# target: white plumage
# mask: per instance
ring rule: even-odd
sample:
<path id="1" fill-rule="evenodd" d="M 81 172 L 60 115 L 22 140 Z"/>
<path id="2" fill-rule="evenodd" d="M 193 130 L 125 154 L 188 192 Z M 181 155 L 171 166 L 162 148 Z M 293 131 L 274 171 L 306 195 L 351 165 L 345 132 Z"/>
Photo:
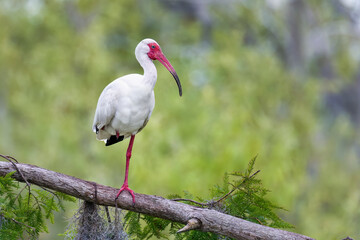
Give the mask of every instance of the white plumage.
<path id="1" fill-rule="evenodd" d="M 98 101 L 93 124 L 93 130 L 96 134 L 97 139 L 105 141 L 106 146 L 111 145 L 131 136 L 131 138 L 127 152 L 125 178 L 124 183 L 116 197 L 117 198 L 121 192 L 125 190 L 129 191 L 133 198 L 135 204 L 135 198 L 132 191 L 128 186 L 128 181 L 127 181 L 129 162 L 131 156 L 132 146 L 135 135 L 145 127 L 151 115 L 155 105 L 154 88 L 157 78 L 157 72 L 153 60 L 158 60 L 166 67 L 173 76 L 178 86 L 180 97 L 182 94 L 182 90 L 180 82 L 176 72 L 162 52 L 160 47 L 156 41 L 151 39 L 143 39 L 137 46 L 135 50 L 135 56 L 142 67 L 144 71 L 144 75 L 136 74 L 130 74 L 119 78 L 107 85 L 101 94 Z"/>
<path id="2" fill-rule="evenodd" d="M 105 88 L 100 96 L 97 106 L 93 126 L 93 130 L 95 133 L 97 128 L 97 140 L 107 140 L 118 131 L 119 135 L 125 138 L 135 134 L 144 127 L 150 117 L 155 105 L 155 100 L 153 88 L 151 85 L 144 83 L 144 76 L 137 74 L 131 74 L 117 79 L 111 83 Z"/>

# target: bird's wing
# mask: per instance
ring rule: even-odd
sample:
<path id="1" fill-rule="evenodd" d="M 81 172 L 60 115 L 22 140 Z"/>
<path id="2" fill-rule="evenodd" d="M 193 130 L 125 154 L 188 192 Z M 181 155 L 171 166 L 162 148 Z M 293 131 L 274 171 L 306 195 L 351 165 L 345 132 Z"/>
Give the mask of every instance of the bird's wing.
<path id="1" fill-rule="evenodd" d="M 109 124 L 114 117 L 115 116 L 116 108 L 115 104 L 117 99 L 118 99 L 119 89 L 121 89 L 121 81 L 118 79 L 111 83 L 106 87 L 105 88 L 101 94 L 98 101 L 93 124 L 93 132 L 97 132 L 104 127 Z"/>
<path id="2" fill-rule="evenodd" d="M 102 139 L 107 138 L 109 134 L 115 134 L 115 130 L 110 126 L 110 124 L 117 113 L 119 109 L 123 109 L 122 114 L 122 118 L 130 117 L 130 114 L 123 114 L 127 111 L 122 107 L 129 101 L 128 96 L 129 92 L 129 83 L 133 82 L 142 77 L 141 75 L 137 74 L 131 74 L 117 79 L 107 85 L 101 94 L 98 101 L 93 124 L 93 131 L 97 133 L 104 127 L 111 133 L 106 133 L 103 137 L 98 135 Z M 131 81 L 128 80 L 131 79 Z"/>
<path id="3" fill-rule="evenodd" d="M 111 105 L 112 101 L 111 100 L 113 97 L 110 95 L 106 94 L 104 95 L 102 94 L 99 99 L 96 110 L 93 125 L 93 132 L 97 132 L 105 126 L 109 124 L 114 116 L 115 114 L 115 110 L 114 106 Z"/>

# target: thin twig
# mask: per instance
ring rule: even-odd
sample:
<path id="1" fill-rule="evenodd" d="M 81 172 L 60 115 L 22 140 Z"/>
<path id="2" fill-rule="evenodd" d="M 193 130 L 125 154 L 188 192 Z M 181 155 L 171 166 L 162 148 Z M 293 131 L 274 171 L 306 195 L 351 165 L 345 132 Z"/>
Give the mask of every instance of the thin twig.
<path id="1" fill-rule="evenodd" d="M 16 163 L 20 163 L 17 161 L 18 160 L 13 157 L 8 155 L 6 157 L 11 159 L 15 161 Z M 2 156 L 3 156 L 3 155 L 2 154 Z"/>
<path id="2" fill-rule="evenodd" d="M 115 199 L 115 225 L 118 225 L 118 213 L 119 215 L 118 210 L 117 201 Z"/>
<path id="3" fill-rule="evenodd" d="M 14 200 L 14 203 L 16 201 L 24 189 L 28 187 L 28 185 L 26 185 L 23 187 L 22 188 L 17 195 Z"/>
<path id="4" fill-rule="evenodd" d="M 108 206 L 104 206 L 107 218 L 109 224 L 110 222 L 111 224 L 111 218 L 109 213 Z"/>
<path id="5" fill-rule="evenodd" d="M 16 164 L 17 163 L 19 162 L 13 157 L 9 156 L 7 156 L 0 154 L 0 157 L 2 157 L 9 161 L 16 169 L 19 174 L 20 174 L 22 178 L 28 186 L 30 189 L 30 184 L 26 179 L 22 173 L 18 168 Z M 15 161 L 16 163 L 13 162 Z"/>
<path id="6" fill-rule="evenodd" d="M 260 223 L 258 224 L 264 225 L 258 218 L 254 218 Z"/>
<path id="7" fill-rule="evenodd" d="M 177 201 L 184 201 L 191 202 L 197 204 L 201 206 L 207 206 L 210 204 L 206 203 L 202 203 L 189 199 L 179 198 L 175 198 L 170 200 Z"/>
<path id="8" fill-rule="evenodd" d="M 54 192 L 44 187 L 40 186 L 39 187 L 48 192 L 55 196 L 58 200 L 58 202 L 61 202 L 61 200 L 58 195 Z"/>
<path id="9" fill-rule="evenodd" d="M 259 170 L 256 171 L 256 172 L 252 174 L 249 178 L 252 178 L 253 177 L 261 171 Z"/>
<path id="10" fill-rule="evenodd" d="M 29 200 L 31 195 L 32 195 L 36 202 L 38 209 L 41 210 L 41 206 L 39 202 L 37 197 L 33 194 L 31 193 L 29 197 Z M 32 206 L 35 206 L 35 202 L 34 205 Z"/>
<path id="11" fill-rule="evenodd" d="M 194 203 L 199 205 L 203 207 L 208 207 L 218 203 L 226 198 L 242 185 L 247 179 L 249 179 L 253 178 L 256 174 L 260 172 L 260 170 L 257 170 L 257 171 L 247 178 L 246 178 L 237 186 L 235 186 L 230 183 L 233 187 L 233 189 L 216 201 L 211 201 L 207 203 L 201 203 L 190 199 L 178 198 L 171 199 L 171 200 L 176 201 L 185 201 Z"/>
<path id="12" fill-rule="evenodd" d="M 17 224 L 19 224 L 31 229 L 32 231 L 36 231 L 36 230 L 35 228 L 28 225 L 24 223 L 18 221 L 13 218 L 8 218 L 3 215 L 5 214 L 0 213 L 0 214 L 3 218 L 8 219 L 16 223 Z"/>
<path id="13" fill-rule="evenodd" d="M 232 190 L 216 201 L 214 202 L 217 203 L 225 199 L 226 198 L 237 189 L 247 180 L 253 178 L 256 174 L 260 172 L 260 170 L 258 170 L 250 176 L 248 177 L 250 178 L 244 178 L 244 179 L 238 186 L 233 188 Z"/>

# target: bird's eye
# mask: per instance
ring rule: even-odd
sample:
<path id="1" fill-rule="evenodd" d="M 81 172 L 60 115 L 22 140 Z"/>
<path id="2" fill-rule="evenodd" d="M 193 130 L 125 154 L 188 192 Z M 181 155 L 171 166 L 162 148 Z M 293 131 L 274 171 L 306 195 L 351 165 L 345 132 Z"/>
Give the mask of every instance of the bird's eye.
<path id="1" fill-rule="evenodd" d="M 151 48 L 154 49 L 155 49 L 155 45 L 152 45 Z"/>

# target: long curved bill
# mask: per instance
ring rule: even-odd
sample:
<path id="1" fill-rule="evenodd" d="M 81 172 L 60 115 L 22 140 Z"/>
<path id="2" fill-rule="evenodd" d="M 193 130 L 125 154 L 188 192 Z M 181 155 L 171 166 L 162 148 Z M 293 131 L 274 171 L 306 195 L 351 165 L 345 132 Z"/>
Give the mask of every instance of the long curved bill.
<path id="1" fill-rule="evenodd" d="M 159 53 L 157 57 L 157 59 L 160 63 L 164 65 L 167 70 L 171 73 L 175 80 L 177 84 L 179 91 L 179 95 L 182 96 L 182 87 L 178 76 L 176 72 L 172 66 L 163 53 Z"/>

